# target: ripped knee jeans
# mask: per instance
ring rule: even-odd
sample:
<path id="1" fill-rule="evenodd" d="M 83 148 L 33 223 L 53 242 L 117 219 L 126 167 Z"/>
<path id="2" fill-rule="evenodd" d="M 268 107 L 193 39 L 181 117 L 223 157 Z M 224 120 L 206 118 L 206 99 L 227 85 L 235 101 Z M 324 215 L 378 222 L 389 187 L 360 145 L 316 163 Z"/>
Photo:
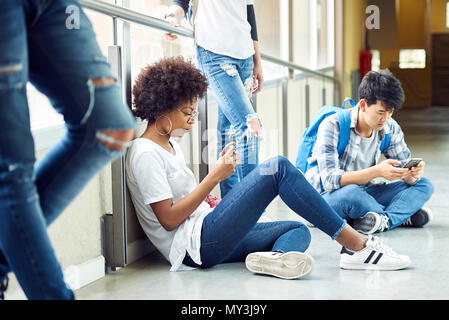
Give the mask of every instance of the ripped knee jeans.
<path id="1" fill-rule="evenodd" d="M 218 105 L 217 140 L 217 154 L 230 142 L 236 142 L 236 148 L 239 155 L 240 165 L 236 167 L 236 172 L 226 180 L 220 183 L 221 195 L 223 199 L 227 192 L 252 171 L 259 164 L 259 154 L 260 142 L 262 138 L 262 122 L 251 104 L 253 85 L 253 71 L 254 65 L 252 56 L 245 59 L 238 59 L 227 56 L 214 53 L 197 45 L 197 58 L 199 66 L 207 77 L 209 82 L 209 86 Z"/>
<path id="2" fill-rule="evenodd" d="M 135 121 L 128 107 L 123 103 L 117 80 L 112 74 L 111 70 L 96 41 L 92 26 L 76 0 L 15 1 L 7 0 L 0 3 L 0 40 L 7 50 L 0 51 L 0 123 L 2 130 L 0 137 L 0 281 L 4 279 L 9 271 L 13 271 L 27 297 L 31 299 L 74 299 L 73 291 L 65 284 L 62 271 L 47 233 L 47 228 L 104 166 L 120 156 L 134 133 Z M 62 140 L 53 147 L 36 163 L 33 137 L 31 132 L 26 87 L 28 81 L 48 97 L 53 107 L 64 116 L 66 132 Z M 76 28 L 68 28 L 65 22 L 70 16 L 64 14 L 69 6 L 78 8 L 79 20 Z"/>

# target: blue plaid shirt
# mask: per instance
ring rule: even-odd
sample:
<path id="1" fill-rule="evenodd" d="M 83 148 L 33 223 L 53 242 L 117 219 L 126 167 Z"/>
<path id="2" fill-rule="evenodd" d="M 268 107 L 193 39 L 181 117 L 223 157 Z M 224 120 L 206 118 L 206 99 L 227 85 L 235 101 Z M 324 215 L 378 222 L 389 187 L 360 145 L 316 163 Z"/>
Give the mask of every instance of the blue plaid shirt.
<path id="1" fill-rule="evenodd" d="M 323 120 L 319 127 L 317 135 L 317 140 L 313 150 L 312 156 L 308 159 L 309 164 L 317 161 L 318 165 L 308 170 L 305 175 L 307 179 L 316 190 L 321 193 L 330 192 L 340 188 L 340 180 L 343 173 L 349 171 L 354 171 L 354 163 L 359 151 L 359 147 L 361 140 L 361 136 L 355 131 L 358 116 L 359 106 L 350 109 L 351 121 L 351 127 L 349 141 L 343 153 L 339 156 L 337 149 L 339 137 L 339 127 L 337 114 L 335 114 Z M 391 117 L 379 132 L 378 137 L 378 146 L 375 158 L 375 164 L 377 164 L 381 155 L 380 145 L 386 133 L 390 133 L 390 142 L 389 146 L 383 153 L 386 159 L 394 159 L 404 163 L 410 158 L 411 154 L 404 140 L 404 135 L 398 123 Z M 385 183 L 385 179 L 380 183 L 377 178 L 362 186 L 369 187 L 381 183 Z"/>

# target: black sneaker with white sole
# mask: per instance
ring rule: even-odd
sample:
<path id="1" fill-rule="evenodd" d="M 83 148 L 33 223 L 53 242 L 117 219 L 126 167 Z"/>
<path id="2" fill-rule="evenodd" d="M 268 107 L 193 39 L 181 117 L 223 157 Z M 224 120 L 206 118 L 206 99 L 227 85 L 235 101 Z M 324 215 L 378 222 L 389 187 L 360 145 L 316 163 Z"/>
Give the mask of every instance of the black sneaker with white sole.
<path id="1" fill-rule="evenodd" d="M 429 208 L 423 207 L 414 214 L 407 219 L 401 226 L 404 227 L 410 227 L 419 228 L 424 226 L 433 220 L 433 214 L 431 210 Z"/>
<path id="2" fill-rule="evenodd" d="M 351 251 L 344 247 L 342 248 L 341 253 L 340 266 L 342 269 L 359 270 L 399 270 L 407 267 L 412 263 L 409 257 L 405 255 L 399 255 L 392 249 L 380 241 L 378 237 L 374 237 L 370 234 L 365 248 L 359 251 Z"/>

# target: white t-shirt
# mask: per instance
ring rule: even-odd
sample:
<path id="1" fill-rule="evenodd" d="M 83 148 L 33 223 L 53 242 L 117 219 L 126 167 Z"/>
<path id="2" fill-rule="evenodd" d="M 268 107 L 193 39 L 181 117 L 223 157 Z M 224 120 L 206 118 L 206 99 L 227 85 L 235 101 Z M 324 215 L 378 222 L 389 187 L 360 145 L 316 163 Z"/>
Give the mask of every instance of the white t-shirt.
<path id="1" fill-rule="evenodd" d="M 178 143 L 172 139 L 169 139 L 175 151 L 175 155 L 169 152 L 149 139 L 137 138 L 132 143 L 127 152 L 126 159 L 126 174 L 127 184 L 140 223 L 145 233 L 154 245 L 171 264 L 171 271 L 193 269 L 181 264 L 187 252 L 195 263 L 201 265 L 200 251 L 202 222 L 204 218 L 212 209 L 205 201 L 181 224 L 174 230 L 168 231 L 163 228 L 149 204 L 172 198 L 174 203 L 191 193 L 198 184 L 192 172 L 186 165 L 182 151 Z"/>
<path id="2" fill-rule="evenodd" d="M 205 49 L 215 53 L 232 57 L 238 59 L 245 59 L 255 54 L 253 42 L 251 35 L 251 27 L 247 20 L 247 5 L 254 5 L 254 0 L 204 0 L 199 1 L 195 21 L 195 35 L 197 44 Z"/>

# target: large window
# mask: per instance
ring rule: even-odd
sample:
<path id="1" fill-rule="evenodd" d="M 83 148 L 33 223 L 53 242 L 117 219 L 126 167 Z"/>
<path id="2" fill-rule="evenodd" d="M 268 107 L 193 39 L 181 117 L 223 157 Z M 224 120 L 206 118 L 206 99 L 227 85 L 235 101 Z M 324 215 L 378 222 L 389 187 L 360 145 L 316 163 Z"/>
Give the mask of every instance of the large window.
<path id="1" fill-rule="evenodd" d="M 318 69 L 334 65 L 334 0 L 295 0 L 293 6 L 293 54 L 295 63 L 310 69 Z"/>
<path id="2" fill-rule="evenodd" d="M 292 9 L 287 6 L 285 1 L 273 0 L 255 1 L 255 9 L 259 39 L 259 45 L 261 52 L 287 60 L 291 52 L 293 56 L 293 62 L 310 69 L 318 69 L 334 65 L 334 0 L 294 0 Z M 132 83 L 142 67 L 164 56 L 182 55 L 188 58 L 194 58 L 193 40 L 182 37 L 175 41 L 168 41 L 164 40 L 162 31 L 131 23 L 131 65 Z M 63 118 L 53 110 L 47 98 L 36 90 L 33 86 L 27 85 L 27 92 L 29 100 L 32 128 L 46 127 L 63 123 Z M 92 24 L 102 52 L 107 57 L 107 47 L 113 44 L 113 21 L 111 17 L 91 10 L 85 10 Z M 157 18 L 162 18 L 172 1 L 168 0 L 127 0 L 130 9 Z M 286 68 L 263 60 L 263 70 L 265 80 L 284 77 Z M 290 12 L 292 16 L 292 44 L 289 43 L 288 30 L 289 30 L 288 19 Z M 123 2 L 115 0 L 100 0 L 114 4 Z M 186 19 L 181 23 L 185 27 L 190 27 Z"/>
<path id="3" fill-rule="evenodd" d="M 404 50 L 400 50 L 399 59 L 399 67 L 402 69 L 424 69 L 426 66 L 426 53 L 424 49 L 402 49 Z"/>

